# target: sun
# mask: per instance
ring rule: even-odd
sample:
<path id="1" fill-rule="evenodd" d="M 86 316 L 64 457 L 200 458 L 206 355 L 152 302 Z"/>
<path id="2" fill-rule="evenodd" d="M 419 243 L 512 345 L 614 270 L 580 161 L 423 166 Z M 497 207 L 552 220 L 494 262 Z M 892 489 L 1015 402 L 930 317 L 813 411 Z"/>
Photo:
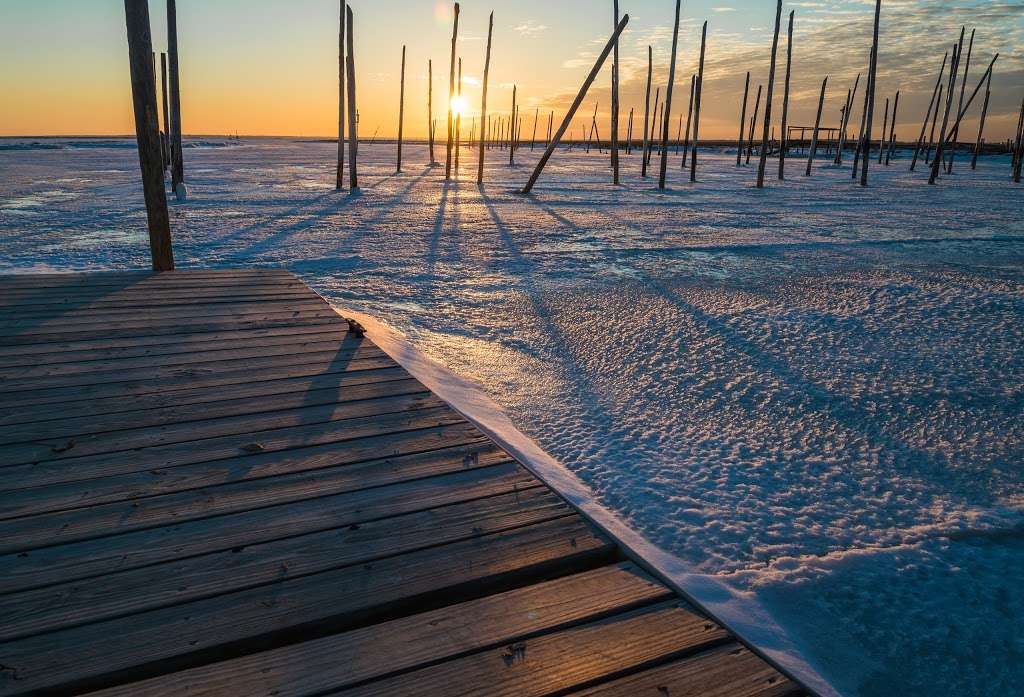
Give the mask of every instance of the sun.
<path id="1" fill-rule="evenodd" d="M 468 108 L 468 103 L 465 97 L 456 96 L 451 99 L 451 107 L 453 116 L 458 116 L 466 112 Z"/>

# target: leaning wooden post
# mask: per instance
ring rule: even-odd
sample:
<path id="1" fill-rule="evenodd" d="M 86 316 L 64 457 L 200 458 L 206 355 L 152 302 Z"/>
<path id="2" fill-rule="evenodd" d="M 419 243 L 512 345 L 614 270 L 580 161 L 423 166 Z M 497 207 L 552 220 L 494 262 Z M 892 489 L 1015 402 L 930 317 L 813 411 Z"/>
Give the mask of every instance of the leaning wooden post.
<path id="1" fill-rule="evenodd" d="M 697 156 L 699 141 L 699 130 L 705 56 L 707 21 L 703 24 L 698 72 L 696 80 L 695 89 L 693 124 L 693 135 L 691 148 L 690 169 L 690 181 L 695 183 L 696 179 Z"/>
<path id="2" fill-rule="evenodd" d="M 489 71 L 493 30 L 493 23 L 494 17 L 492 11 L 490 15 L 482 88 L 481 105 L 481 124 L 480 143 L 478 157 L 478 171 L 477 182 L 479 186 L 483 184 L 485 153 L 485 148 L 487 141 L 487 131 L 485 124 L 489 124 L 487 113 L 487 95 L 489 76 Z"/>
<path id="3" fill-rule="evenodd" d="M 461 103 L 462 80 L 462 58 L 458 57 L 458 70 L 456 96 L 460 109 L 455 115 L 455 124 L 454 167 L 457 177 L 460 164 L 461 136 Z"/>
<path id="4" fill-rule="evenodd" d="M 934 184 L 938 177 L 943 158 L 943 148 L 946 138 L 949 114 L 953 103 L 953 94 L 955 87 L 955 83 L 959 70 L 960 53 L 962 48 L 958 47 L 954 54 L 953 60 L 951 64 L 950 77 L 948 85 L 942 125 L 934 154 L 931 163 L 931 168 L 929 176 L 929 184 Z"/>
<path id="5" fill-rule="evenodd" d="M 992 75 L 990 71 L 987 81 L 986 91 L 981 114 L 979 129 L 972 157 L 971 166 L 972 171 L 976 169 L 978 157 L 983 145 L 983 135 L 990 98 L 990 91 Z"/>
<path id="6" fill-rule="evenodd" d="M 687 113 L 687 121 L 685 135 L 685 140 L 683 150 L 683 155 L 680 169 L 685 170 L 689 149 L 690 133 L 697 79 L 695 74 L 691 76 L 691 85 L 688 110 Z"/>
<path id="7" fill-rule="evenodd" d="M 865 188 L 868 184 L 868 176 L 873 118 L 877 80 L 878 44 L 880 18 L 881 0 L 876 0 L 873 34 L 873 39 L 870 68 L 869 87 L 870 95 L 866 129 L 864 142 L 863 164 L 860 177 L 860 185 Z"/>
<path id="8" fill-rule="evenodd" d="M 553 110 L 549 112 L 548 126 L 547 129 L 547 136 L 545 145 L 550 144 L 552 138 L 553 132 Z"/>
<path id="9" fill-rule="evenodd" d="M 885 166 L 889 166 L 894 149 L 896 136 L 895 131 L 900 95 L 900 90 L 897 90 L 892 111 L 892 116 L 890 124 L 890 132 L 888 142 L 888 148 L 886 151 L 885 162 Z"/>
<path id="10" fill-rule="evenodd" d="M 750 164 L 750 159 L 752 154 L 756 124 L 760 108 L 762 89 L 762 85 L 758 84 L 758 88 L 757 97 L 755 101 L 755 109 L 750 122 L 748 138 L 747 151 L 745 161 L 746 166 Z"/>
<path id="11" fill-rule="evenodd" d="M 933 106 L 937 111 L 938 105 L 936 101 L 936 97 L 941 87 L 941 82 L 949 55 L 948 50 L 944 56 L 942 64 L 931 98 L 921 129 L 915 148 L 910 167 L 910 171 L 913 172 L 916 166 L 919 156 L 921 148 L 924 142 L 924 138 L 928 123 L 931 117 Z"/>
<path id="12" fill-rule="evenodd" d="M 400 102 L 398 132 L 396 173 L 402 173 L 402 153 L 403 135 L 404 113 L 404 87 L 405 75 L 406 53 L 406 46 L 403 44 L 400 79 Z"/>
<path id="13" fill-rule="evenodd" d="M 662 112 L 659 108 L 660 104 L 660 87 L 655 90 L 654 112 L 651 119 L 651 132 L 648 141 L 648 150 L 646 154 L 648 167 L 650 164 L 650 159 L 653 152 L 655 135 L 657 130 L 657 120 Z"/>
<path id="14" fill-rule="evenodd" d="M 167 24 L 171 119 L 172 170 L 172 189 L 180 200 L 185 197 L 185 188 L 179 189 L 179 185 L 184 184 L 184 171 L 182 145 L 182 126 L 181 119 L 179 65 L 176 23 L 176 0 L 167 0 Z"/>
<path id="15" fill-rule="evenodd" d="M 929 139 L 925 155 L 925 163 L 930 165 L 932 151 L 935 141 L 935 133 L 937 126 L 937 122 L 940 104 L 942 104 L 943 92 L 945 85 L 940 85 L 936 107 L 933 113 L 932 123 L 929 135 Z"/>
<path id="16" fill-rule="evenodd" d="M 346 97 L 346 91 L 345 82 L 347 69 L 345 55 L 345 40 L 346 0 L 340 0 L 339 22 L 338 71 L 339 88 L 338 99 L 338 139 L 336 173 L 336 190 L 340 192 L 344 187 L 345 131 L 345 124 L 347 116 L 345 103 Z"/>
<path id="17" fill-rule="evenodd" d="M 165 155 L 164 166 L 165 170 L 169 168 L 172 162 L 170 136 L 170 122 L 168 100 L 168 86 L 167 53 L 161 53 L 161 88 L 163 119 L 163 132 L 162 143 Z"/>
<path id="18" fill-rule="evenodd" d="M 575 114 L 584 99 L 589 88 L 596 78 L 600 70 L 629 20 L 629 15 L 625 13 L 585 81 L 555 135 L 553 140 L 548 146 L 538 162 L 522 193 L 529 194 L 544 168 L 564 134 L 570 125 Z"/>
<path id="19" fill-rule="evenodd" d="M 1024 161 L 1024 100 L 1022 100 L 1020 113 L 1018 130 L 1016 139 L 1014 165 L 1012 178 L 1014 183 L 1021 183 L 1022 167 L 1022 161 Z"/>
<path id="20" fill-rule="evenodd" d="M 741 166 L 741 160 L 743 152 L 744 132 L 746 121 L 746 112 L 749 93 L 750 77 L 750 73 L 748 70 L 746 75 L 739 127 L 739 134 L 737 144 L 737 151 L 736 166 Z"/>
<path id="21" fill-rule="evenodd" d="M 858 73 L 852 90 L 849 90 L 843 119 L 841 126 L 841 130 L 835 161 L 835 165 L 841 165 L 848 136 L 849 125 L 859 85 L 860 73 Z"/>
<path id="22" fill-rule="evenodd" d="M 429 163 L 431 167 L 436 164 L 434 149 L 434 121 L 432 107 L 432 60 L 428 60 L 428 133 L 429 155 Z"/>
<path id="23" fill-rule="evenodd" d="M 964 95 L 969 72 L 974 39 L 976 30 L 972 29 L 965 64 L 965 69 L 963 75 L 956 114 L 960 113 L 963 107 Z M 959 136 L 959 125 L 954 127 L 952 135 L 952 143 L 947 170 L 947 174 L 951 174 L 955 157 L 957 140 Z"/>
<path id="24" fill-rule="evenodd" d="M 625 151 L 627 155 L 631 154 L 632 150 L 633 124 L 634 109 L 631 107 L 629 112 L 627 132 L 627 141 Z"/>
<path id="25" fill-rule="evenodd" d="M 757 188 L 763 188 L 769 144 L 769 137 L 771 121 L 772 96 L 774 84 L 778 38 L 781 20 L 782 0 L 778 0 L 770 65 L 769 78 L 766 95 L 764 121 L 760 159 L 757 178 Z"/>
<path id="26" fill-rule="evenodd" d="M 792 55 L 793 29 L 794 15 L 796 11 L 791 11 L 789 18 L 788 28 L 786 74 L 784 85 L 783 110 L 782 114 L 780 144 L 778 178 L 783 181 L 784 178 L 785 159 L 788 147 L 788 104 L 790 88 Z"/>
<path id="27" fill-rule="evenodd" d="M 539 115 L 539 108 L 535 108 L 535 117 L 533 126 L 533 130 L 530 148 L 533 152 L 536 141 L 537 130 Z"/>
<path id="28" fill-rule="evenodd" d="M 358 188 L 357 157 L 358 143 L 358 122 L 356 102 L 356 89 L 354 59 L 354 46 L 353 13 L 351 7 L 346 7 L 347 60 L 347 90 L 349 122 L 349 169 L 350 189 L 354 191 Z"/>
<path id="29" fill-rule="evenodd" d="M 819 100 L 809 153 L 809 155 L 806 167 L 805 176 L 810 176 L 818 145 L 819 131 L 825 96 L 828 77 L 827 75 L 823 80 L 820 93 Z"/>
<path id="30" fill-rule="evenodd" d="M 611 160 L 613 175 L 613 185 L 620 185 L 619 158 L 619 44 L 617 39 L 613 47 L 613 60 L 611 82 L 612 81 L 610 130 Z M 613 28 L 617 26 L 619 21 L 619 9 L 618 0 L 613 0 Z"/>
<path id="31" fill-rule="evenodd" d="M 671 55 L 664 107 L 665 111 L 662 120 L 662 149 L 659 170 L 659 189 L 665 189 L 666 180 L 671 113 L 671 107 L 674 85 L 678 40 L 678 36 L 681 8 L 681 0 L 676 0 L 675 17 Z"/>
<path id="32" fill-rule="evenodd" d="M 169 271 L 174 269 L 169 218 L 164 187 L 163 160 L 159 139 L 159 127 L 152 56 L 152 46 L 148 0 L 125 0 L 125 9 L 131 81 L 137 141 L 147 216 L 153 271 Z"/>
<path id="33" fill-rule="evenodd" d="M 886 140 L 886 132 L 888 127 L 890 99 L 886 98 L 884 113 L 883 127 L 880 136 L 878 164 L 883 164 Z"/>
<path id="34" fill-rule="evenodd" d="M 452 166 L 453 126 L 452 100 L 454 96 L 455 87 L 456 53 L 458 28 L 460 7 L 458 1 L 454 5 L 454 23 L 451 44 L 450 73 L 447 118 L 446 170 L 445 177 L 446 181 L 450 179 Z"/>
<path id="35" fill-rule="evenodd" d="M 648 131 L 649 127 L 650 107 L 650 95 L 652 80 L 653 61 L 652 52 L 652 48 L 649 44 L 648 49 L 648 72 L 646 86 L 644 126 L 641 159 L 641 163 L 642 167 L 641 176 L 646 178 L 647 174 Z"/>

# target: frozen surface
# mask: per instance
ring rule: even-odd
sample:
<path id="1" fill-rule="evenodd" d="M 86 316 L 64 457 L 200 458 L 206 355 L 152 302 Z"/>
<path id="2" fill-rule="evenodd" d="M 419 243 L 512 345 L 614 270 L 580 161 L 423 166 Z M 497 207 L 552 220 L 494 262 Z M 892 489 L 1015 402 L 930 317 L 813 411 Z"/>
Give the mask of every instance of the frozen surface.
<path id="1" fill-rule="evenodd" d="M 1007 158 L 984 158 L 975 173 L 964 162 L 936 188 L 908 172 L 905 153 L 888 169 L 872 163 L 872 187 L 853 186 L 849 168 L 821 164 L 808 180 L 799 157 L 790 161 L 787 181 L 755 190 L 753 166 L 737 170 L 730 153 L 701 153 L 700 183 L 686 182 L 673 155 L 668 192 L 638 178 L 638 155 L 624 157 L 625 187 L 612 187 L 605 155 L 558 151 L 532 197 L 516 195 L 538 153 L 521 152 L 522 164 L 509 170 L 506 152 L 489 151 L 488 186 L 473 184 L 476 152 L 462 152 L 463 181 L 444 185 L 442 168 L 426 168 L 424 146 L 405 146 L 405 174 L 393 175 L 394 145 L 363 145 L 360 195 L 333 192 L 333 144 L 262 139 L 229 146 L 210 138 L 185 150 L 190 201 L 170 204 L 178 266 L 284 265 L 339 305 L 375 315 L 404 334 L 427 355 L 481 385 L 525 433 L 578 476 L 610 510 L 690 571 L 726 585 L 739 602 L 766 609 L 808 660 L 845 695 L 1024 694 L 1024 225 L 1024 188 L 1009 183 Z M 119 142 L 33 145 L 0 139 L 0 270 L 146 267 L 148 250 L 135 151 Z"/>

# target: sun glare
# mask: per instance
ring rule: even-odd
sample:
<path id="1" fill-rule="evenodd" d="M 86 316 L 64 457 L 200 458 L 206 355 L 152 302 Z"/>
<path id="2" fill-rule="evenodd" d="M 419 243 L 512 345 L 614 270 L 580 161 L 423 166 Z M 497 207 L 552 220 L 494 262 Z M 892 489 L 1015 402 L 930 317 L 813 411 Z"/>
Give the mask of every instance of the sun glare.
<path id="1" fill-rule="evenodd" d="M 453 116 L 463 114 L 467 110 L 468 104 L 466 98 L 459 96 L 454 96 L 451 101 L 451 105 Z"/>

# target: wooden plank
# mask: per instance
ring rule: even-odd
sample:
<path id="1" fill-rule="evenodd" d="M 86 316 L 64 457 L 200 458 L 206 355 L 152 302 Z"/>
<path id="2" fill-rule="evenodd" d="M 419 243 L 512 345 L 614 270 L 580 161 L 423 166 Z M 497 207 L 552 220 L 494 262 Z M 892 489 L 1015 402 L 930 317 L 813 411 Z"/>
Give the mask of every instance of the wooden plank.
<path id="1" fill-rule="evenodd" d="M 118 396 L 61 402 L 58 409 L 49 404 L 21 407 L 16 411 L 12 409 L 0 414 L 0 425 L 53 421 L 63 417 L 69 419 L 119 413 L 127 426 L 148 424 L 147 411 L 172 407 L 184 408 L 190 405 L 248 398 L 252 400 L 274 395 L 317 390 L 326 388 L 341 389 L 352 386 L 408 378 L 408 373 L 396 364 L 392 367 L 369 370 L 347 371 L 343 368 L 330 372 L 315 373 L 311 375 L 230 385 L 175 390 L 122 397 Z"/>
<path id="2" fill-rule="evenodd" d="M 210 697 L 231 693 L 262 697 L 306 697 L 464 654 L 519 641 L 535 636 L 670 598 L 672 593 L 627 562 L 573 575 L 329 637 L 172 674 L 104 691 L 95 697 Z"/>
<path id="3" fill-rule="evenodd" d="M 727 640 L 729 634 L 716 624 L 692 612 L 680 601 L 670 601 L 605 619 L 457 659 L 336 693 L 351 696 L 385 695 L 392 697 L 439 694 L 488 695 L 495 697 L 540 697 L 583 686 L 714 646 Z"/>
<path id="4" fill-rule="evenodd" d="M 151 471 L 156 476 L 163 476 L 165 468 L 255 455 L 326 443 L 334 443 L 373 436 L 461 423 L 465 420 L 448 406 L 435 406 L 414 410 L 399 409 L 393 413 L 377 414 L 326 422 L 266 430 L 259 433 L 246 432 L 191 442 L 176 443 L 120 453 L 115 455 L 103 454 L 50 462 L 6 466 L 0 469 L 0 490 L 24 488 L 62 482 L 80 481 L 134 472 Z"/>
<path id="5" fill-rule="evenodd" d="M 155 273 L 151 271 L 128 271 L 124 270 L 110 271 L 68 272 L 19 274 L 0 274 L 0 289 L 23 287 L 63 288 L 91 287 L 137 285 L 157 285 L 191 281 L 211 283 L 241 282 L 259 280 L 298 281 L 297 277 L 287 270 L 278 268 L 240 269 L 223 268 L 219 269 L 176 269 L 169 272 Z"/>
<path id="6" fill-rule="evenodd" d="M 572 694 L 579 697 L 663 697 L 667 695 L 674 697 L 785 697 L 800 693 L 799 688 L 745 648 L 734 642 L 695 656 L 653 668 L 643 672 L 625 677 Z"/>
<path id="7" fill-rule="evenodd" d="M 447 544 L 573 515 L 572 510 L 554 494 L 535 481 L 532 488 L 479 499 L 480 494 L 490 494 L 526 485 L 521 475 L 513 482 L 510 477 L 474 489 L 445 484 L 441 490 L 426 491 L 427 479 L 417 483 L 427 493 L 440 494 L 439 501 L 428 498 L 416 504 L 426 510 L 374 520 L 356 508 L 348 517 L 338 514 L 339 527 L 267 542 L 243 543 L 231 549 L 82 580 L 0 596 L 0 615 L 6 619 L 0 627 L 0 642 L 173 605 L 360 564 L 439 545 Z"/>
<path id="8" fill-rule="evenodd" d="M 48 518 L 44 523 L 23 519 L 4 526 L 28 532 L 23 536 L 7 538 L 6 549 L 36 548 L 0 555 L 0 594 L 89 577 L 233 547 L 241 541 L 264 541 L 334 526 L 333 496 L 443 475 L 463 473 L 512 462 L 511 458 L 487 441 L 454 441 L 442 450 L 403 455 L 275 478 L 272 482 L 242 482 L 143 501 L 136 510 L 130 502 L 121 506 L 95 507 Z M 267 513 L 253 512 L 269 508 L 274 525 L 267 525 Z M 118 530 L 117 536 L 101 537 L 107 530 Z M 89 539 L 61 543 L 60 541 L 85 537 Z M 63 534 L 46 535 L 50 528 Z"/>
<path id="9" fill-rule="evenodd" d="M 16 399 L 10 392 L 30 392 L 60 387 L 96 385 L 107 383 L 120 383 L 142 380 L 149 376 L 154 380 L 194 373 L 213 373 L 243 369 L 255 371 L 284 364 L 324 361 L 340 362 L 382 357 L 387 355 L 368 341 L 339 347 L 337 344 L 330 344 L 327 349 L 317 348 L 307 351 L 269 351 L 270 355 L 262 355 L 254 351 L 243 352 L 239 355 L 217 356 L 196 355 L 196 362 L 171 362 L 167 364 L 157 361 L 151 361 L 151 365 L 122 366 L 116 360 L 95 366 L 95 370 L 77 373 L 21 377 L 15 376 L 8 378 L 5 370 L 0 382 L 10 399 Z"/>
<path id="10" fill-rule="evenodd" d="M 248 438 L 246 447 L 261 440 L 259 432 L 296 426 L 348 420 L 439 407 L 445 404 L 417 382 L 399 381 L 369 386 L 368 390 L 377 392 L 382 396 L 351 401 L 337 400 L 322 400 L 320 405 L 196 421 L 52 439 L 37 443 L 18 443 L 0 446 L 0 460 L 7 466 L 65 461 L 70 468 L 82 463 L 87 467 L 99 459 L 114 464 L 128 459 L 137 461 L 146 453 L 166 446 L 183 445 L 188 449 L 202 451 L 210 440 L 221 437 L 242 435 Z M 261 450 L 262 444 L 251 447 Z"/>
<path id="11" fill-rule="evenodd" d="M 138 308 L 158 308 L 207 304 L 216 305 L 228 303 L 240 304 L 254 302 L 284 302 L 295 300 L 322 299 L 300 283 L 283 286 L 247 286 L 240 288 L 220 288 L 204 290 L 199 288 L 165 291 L 157 294 L 151 291 L 120 291 L 116 293 L 46 294 L 26 291 L 4 292 L 0 295 L 0 314 L 6 317 L 21 314 L 31 316 L 54 312 L 76 312 L 96 310 L 120 310 L 128 312 Z"/>
<path id="12" fill-rule="evenodd" d="M 181 368 L 178 376 L 149 380 L 99 384 L 83 386 L 77 385 L 47 388 L 20 392 L 15 395 L 0 394 L 0 407 L 18 408 L 42 404 L 64 403 L 68 401 L 97 400 L 110 397 L 121 397 L 125 399 L 136 396 L 157 393 L 168 393 L 176 390 L 242 384 L 265 380 L 277 380 L 282 378 L 395 368 L 399 365 L 388 357 L 370 357 L 351 360 L 344 356 L 327 359 L 320 358 L 312 362 L 300 362 L 272 365 L 255 372 L 244 361 L 237 364 L 238 369 L 213 372 Z"/>
<path id="13" fill-rule="evenodd" d="M 78 692 L 149 677 L 292 643 L 436 608 L 461 600 L 470 600 L 555 575 L 565 575 L 605 563 L 615 556 L 615 546 L 596 536 L 582 520 L 571 517 L 394 557 L 365 565 L 333 571 L 61 631 L 0 644 L 0 696 L 36 691 Z"/>

